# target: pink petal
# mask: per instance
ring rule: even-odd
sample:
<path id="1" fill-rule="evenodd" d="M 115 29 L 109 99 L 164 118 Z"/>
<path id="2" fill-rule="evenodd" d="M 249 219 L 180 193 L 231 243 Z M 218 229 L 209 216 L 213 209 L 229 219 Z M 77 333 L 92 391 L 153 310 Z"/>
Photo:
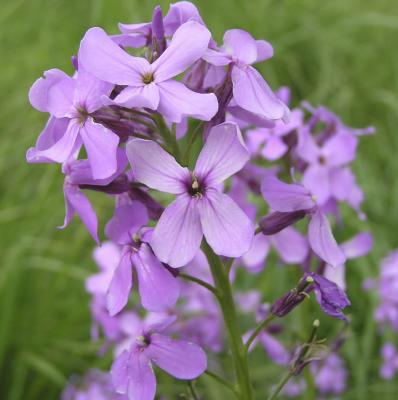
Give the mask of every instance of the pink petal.
<path id="1" fill-rule="evenodd" d="M 208 46 L 211 36 L 211 34 L 205 26 L 195 21 L 188 21 L 179 27 L 173 35 L 170 45 L 152 65 L 152 69 L 154 73 L 155 82 L 158 83 L 165 81 L 183 72 L 204 54 Z"/>
<path id="2" fill-rule="evenodd" d="M 155 398 L 156 390 L 156 379 L 149 360 L 144 352 L 134 349 L 131 353 L 124 351 L 113 363 L 111 371 L 112 380 L 117 393 L 127 394 L 129 400 L 152 400 Z"/>
<path id="3" fill-rule="evenodd" d="M 218 67 L 224 66 L 227 65 L 232 62 L 232 61 L 231 57 L 220 51 L 212 49 L 208 48 L 210 49 L 207 49 L 202 58 L 207 62 L 212 65 Z"/>
<path id="4" fill-rule="evenodd" d="M 146 350 L 146 355 L 156 364 L 162 369 L 178 379 L 194 379 L 201 375 L 207 367 L 207 357 L 203 350 L 196 344 L 180 340 L 175 340 L 160 334 L 153 334 L 151 337 L 151 343 Z"/>
<path id="5" fill-rule="evenodd" d="M 117 169 L 117 150 L 119 142 L 119 137 L 114 133 L 100 124 L 95 123 L 90 117 L 81 128 L 80 133 L 85 146 L 92 171 L 93 179 L 105 179 L 114 173 Z"/>
<path id="6" fill-rule="evenodd" d="M 216 113 L 218 109 L 218 102 L 216 97 L 213 93 L 205 94 L 195 92 L 190 90 L 183 84 L 177 81 L 172 80 L 168 80 L 157 85 L 160 93 L 160 101 L 158 110 L 168 121 L 178 123 L 186 116 L 191 116 L 201 120 L 209 121 Z"/>
<path id="7" fill-rule="evenodd" d="M 288 116 L 289 112 L 287 108 L 277 97 L 259 73 L 253 68 L 249 66 L 242 68 L 235 66 L 232 70 L 233 92 L 234 99 L 238 105 L 246 110 L 268 119 L 275 120 L 289 117 Z"/>
<path id="8" fill-rule="evenodd" d="M 54 162 L 51 158 L 47 158 L 42 152 L 50 148 L 64 136 L 69 124 L 70 120 L 66 118 L 59 119 L 54 117 L 50 117 L 47 122 L 46 126 L 39 136 L 36 143 L 35 147 L 29 148 L 26 154 L 27 162 L 32 163 L 43 163 Z"/>
<path id="9" fill-rule="evenodd" d="M 203 180 L 207 186 L 212 186 L 217 185 L 243 168 L 250 157 L 249 153 L 244 143 L 238 126 L 234 123 L 226 122 L 212 128 L 198 158 L 195 168 L 195 174 L 199 180 Z"/>
<path id="10" fill-rule="evenodd" d="M 230 197 L 212 188 L 209 188 L 202 199 L 198 202 L 200 214 L 200 219 L 204 235 L 209 244 L 217 254 L 229 257 L 240 257 L 249 250 L 252 244 L 254 232 L 253 225 L 249 218 L 246 215 Z"/>
<path id="11" fill-rule="evenodd" d="M 85 109 L 88 113 L 92 113 L 98 110 L 103 106 L 101 98 L 103 96 L 109 96 L 113 89 L 114 85 L 110 83 L 102 81 L 98 79 L 91 74 L 86 71 L 81 67 L 79 67 L 77 78 L 76 87 L 75 100 L 75 104 Z"/>
<path id="12" fill-rule="evenodd" d="M 257 49 L 257 57 L 255 62 L 260 62 L 273 57 L 274 53 L 272 45 L 268 42 L 264 40 L 258 40 L 256 41 Z"/>
<path id="13" fill-rule="evenodd" d="M 326 216 L 318 210 L 311 217 L 308 229 L 309 242 L 313 251 L 323 260 L 334 267 L 337 267 L 345 263 L 346 258 L 337 243 L 332 233 L 329 222 Z"/>
<path id="14" fill-rule="evenodd" d="M 345 264 L 341 265 L 337 268 L 335 268 L 331 265 L 327 264 L 324 271 L 323 276 L 327 279 L 333 282 L 343 290 L 346 291 Z"/>
<path id="15" fill-rule="evenodd" d="M 74 92 L 76 85 L 76 81 L 67 75 L 62 71 L 58 69 L 52 69 L 44 72 L 44 78 L 40 78 L 31 86 L 29 93 L 29 100 L 33 107 L 42 112 L 47 112 L 56 117 L 59 118 L 65 117 L 70 111 L 73 105 L 74 96 Z"/>
<path id="16" fill-rule="evenodd" d="M 127 244 L 131 242 L 133 236 L 142 226 L 146 225 L 149 219 L 146 207 L 140 201 L 132 201 L 130 203 L 116 207 L 115 213 L 111 219 L 106 225 L 105 230 L 106 236 L 116 243 L 121 244 Z"/>
<path id="17" fill-rule="evenodd" d="M 301 210 L 305 210 L 313 208 L 316 204 L 312 198 L 311 193 L 303 186 L 295 183 L 291 184 L 287 184 L 272 176 L 268 176 L 263 179 L 261 190 L 264 198 L 273 210 L 281 212 L 289 212 Z"/>
<path id="18" fill-rule="evenodd" d="M 154 255 L 148 245 L 144 243 L 141 246 L 139 251 L 133 257 L 133 262 L 136 268 L 138 279 L 139 291 L 142 305 L 146 310 L 158 312 L 166 310 L 175 304 L 179 296 L 179 287 L 177 279 L 166 269 Z"/>
<path id="19" fill-rule="evenodd" d="M 319 147 L 316 143 L 313 136 L 312 136 L 307 127 L 298 130 L 298 144 L 296 150 L 297 153 L 300 158 L 309 163 L 312 164 L 318 163 L 319 158 L 321 154 L 321 151 Z"/>
<path id="20" fill-rule="evenodd" d="M 239 29 L 232 29 L 225 32 L 223 39 L 224 44 L 223 47 L 226 53 L 230 55 L 240 63 L 246 65 L 250 65 L 254 63 L 257 59 L 257 43 L 255 39 L 247 32 L 243 30 Z"/>
<path id="21" fill-rule="evenodd" d="M 287 152 L 288 148 L 288 147 L 279 137 L 271 135 L 266 142 L 264 147 L 261 153 L 264 157 L 265 158 L 271 161 L 272 161 L 276 160 L 280 158 Z"/>
<path id="22" fill-rule="evenodd" d="M 86 196 L 80 191 L 78 187 L 72 186 L 67 186 L 64 191 L 65 202 L 66 212 L 64 223 L 59 229 L 64 229 L 68 225 L 74 214 L 76 212 L 83 223 L 86 227 L 93 239 L 99 244 L 99 240 L 97 231 L 98 227 L 98 223 L 96 214 Z"/>
<path id="23" fill-rule="evenodd" d="M 141 108 L 145 107 L 154 110 L 156 110 L 159 104 L 160 98 L 159 90 L 156 84 L 152 82 L 152 83 L 139 87 L 128 87 L 122 90 L 113 100 L 109 98 L 105 97 L 101 98 L 104 105 L 117 105 L 122 106 L 128 108 Z"/>
<path id="24" fill-rule="evenodd" d="M 270 249 L 269 238 L 261 233 L 258 233 L 254 238 L 252 245 L 247 253 L 242 256 L 242 260 L 244 265 L 249 271 L 258 272 L 265 266 L 265 261 Z"/>
<path id="25" fill-rule="evenodd" d="M 328 167 L 317 164 L 308 166 L 304 173 L 302 181 L 305 187 L 308 188 L 315 197 L 318 204 L 321 205 L 325 204 L 329 199 L 331 195 L 330 180 L 330 171 Z"/>
<path id="26" fill-rule="evenodd" d="M 103 29 L 95 27 L 88 30 L 81 42 L 78 57 L 80 66 L 81 64 L 85 70 L 91 73 L 101 80 L 115 84 L 133 86 L 144 86 L 142 76 L 151 71 L 150 64 L 143 58 L 131 56 L 123 50 L 107 35 Z"/>
<path id="27" fill-rule="evenodd" d="M 340 166 L 349 163 L 355 159 L 356 153 L 356 149 L 358 142 L 358 138 L 351 134 L 336 134 L 329 139 L 325 144 L 323 148 L 323 153 L 329 165 L 336 166 Z"/>
<path id="28" fill-rule="evenodd" d="M 289 353 L 284 347 L 280 341 L 279 341 L 268 333 L 264 331 L 260 336 L 260 340 L 265 350 L 271 359 L 271 360 L 280 365 L 287 365 L 289 361 L 290 357 Z"/>
<path id="29" fill-rule="evenodd" d="M 365 255 L 371 251 L 373 244 L 373 236 L 368 232 L 362 232 L 351 239 L 343 243 L 341 247 L 346 257 L 349 259 L 360 257 Z"/>
<path id="30" fill-rule="evenodd" d="M 161 148 L 162 147 L 153 141 L 142 139 L 132 139 L 126 146 L 127 155 L 131 165 L 135 180 L 144 184 L 151 188 L 164 192 L 176 194 L 184 193 L 186 190 L 186 184 L 191 182 L 192 179 L 188 169 L 181 167 L 171 155 Z"/>
<path id="31" fill-rule="evenodd" d="M 150 244 L 159 260 L 175 268 L 184 266 L 193 259 L 200 246 L 203 234 L 200 222 L 199 212 L 197 206 L 197 199 L 185 194 L 176 197 L 176 200 L 168 206 L 161 216 L 154 230 Z"/>
<path id="32" fill-rule="evenodd" d="M 308 254 L 309 248 L 308 242 L 304 236 L 295 229 L 291 227 L 287 227 L 287 228 L 272 236 L 271 240 L 277 251 L 280 257 L 285 263 L 290 264 L 299 264 L 303 262 L 306 258 Z"/>
<path id="33" fill-rule="evenodd" d="M 194 4 L 188 1 L 180 1 L 171 4 L 168 12 L 164 19 L 165 33 L 169 35 L 175 32 L 181 25 L 190 20 L 194 20 L 205 25 L 200 15 L 198 10 Z"/>
<path id="34" fill-rule="evenodd" d="M 107 294 L 107 306 L 109 314 L 113 316 L 120 312 L 124 308 L 128 302 L 129 297 L 132 286 L 132 273 L 131 250 L 127 247 L 125 247 L 122 252 L 122 254 L 118 266 L 114 272 Z"/>

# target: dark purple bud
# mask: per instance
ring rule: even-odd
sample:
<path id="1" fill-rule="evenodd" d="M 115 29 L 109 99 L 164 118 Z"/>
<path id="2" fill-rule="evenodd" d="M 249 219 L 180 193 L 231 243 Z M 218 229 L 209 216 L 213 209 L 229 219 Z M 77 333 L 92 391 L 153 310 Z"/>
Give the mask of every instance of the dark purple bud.
<path id="1" fill-rule="evenodd" d="M 308 214 L 308 210 L 297 210 L 299 211 L 285 212 L 280 212 L 276 211 L 262 218 L 259 223 L 260 231 L 265 235 L 273 235 L 281 231 L 287 227 L 294 224 L 298 221 L 302 219 Z"/>
<path id="2" fill-rule="evenodd" d="M 288 314 L 308 296 L 308 292 L 312 290 L 311 286 L 314 281 L 311 275 L 306 275 L 299 281 L 298 285 L 276 301 L 271 307 L 271 313 L 279 317 L 282 317 Z"/>
<path id="3" fill-rule="evenodd" d="M 338 285 L 322 276 L 315 274 L 311 274 L 315 285 L 314 289 L 316 296 L 316 298 L 322 309 L 327 315 L 343 320 L 347 322 L 348 321 L 346 317 L 342 312 L 344 308 L 350 305 L 350 302 L 346 294 Z"/>
<path id="4" fill-rule="evenodd" d="M 72 65 L 77 72 L 78 70 L 78 60 L 77 56 L 73 55 L 72 57 L 71 55 L 71 61 Z"/>
<path id="5" fill-rule="evenodd" d="M 190 89 L 194 91 L 199 93 L 203 93 L 203 84 L 209 65 L 204 60 L 200 59 L 200 60 L 196 61 L 192 66 L 187 72 L 183 78 L 183 83 Z"/>
<path id="6" fill-rule="evenodd" d="M 132 200 L 137 200 L 143 203 L 147 207 L 150 218 L 155 220 L 159 219 L 164 210 L 164 208 L 145 191 L 140 188 L 136 187 L 132 187 L 129 191 L 129 195 Z"/>
<path id="7" fill-rule="evenodd" d="M 124 174 L 115 179 L 110 183 L 108 185 L 102 186 L 93 185 L 85 184 L 79 185 L 80 190 L 81 189 L 85 189 L 97 191 L 113 195 L 124 193 L 128 191 L 130 187 L 130 184 L 126 175 Z"/>
<path id="8" fill-rule="evenodd" d="M 152 19 L 152 39 L 153 57 L 152 61 L 159 57 L 164 51 L 166 47 L 166 40 L 164 34 L 163 16 L 162 11 L 159 5 L 154 8 Z"/>
<path id="9" fill-rule="evenodd" d="M 232 98 L 233 94 L 233 90 L 231 74 L 230 70 L 229 70 L 222 84 L 218 86 L 214 92 L 217 98 L 219 106 L 218 110 L 214 117 L 206 124 L 205 133 L 206 135 L 210 130 L 211 128 L 221 123 L 225 122 L 226 113 L 228 105 Z"/>

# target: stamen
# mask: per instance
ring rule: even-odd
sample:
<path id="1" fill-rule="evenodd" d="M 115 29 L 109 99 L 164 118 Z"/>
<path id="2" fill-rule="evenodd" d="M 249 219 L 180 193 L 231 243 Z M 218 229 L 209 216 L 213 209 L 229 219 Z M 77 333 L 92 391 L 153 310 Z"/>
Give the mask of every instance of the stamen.
<path id="1" fill-rule="evenodd" d="M 152 72 L 149 72 L 145 74 L 142 77 L 143 83 L 145 84 L 149 84 L 153 82 L 154 80 L 154 76 Z"/>

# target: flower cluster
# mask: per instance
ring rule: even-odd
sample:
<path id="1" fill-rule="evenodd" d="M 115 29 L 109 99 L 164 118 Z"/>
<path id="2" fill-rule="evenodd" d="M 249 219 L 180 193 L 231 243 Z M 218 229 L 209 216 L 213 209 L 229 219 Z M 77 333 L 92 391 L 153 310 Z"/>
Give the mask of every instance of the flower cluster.
<path id="1" fill-rule="evenodd" d="M 27 151 L 28 163 L 59 163 L 64 176 L 65 220 L 61 228 L 65 228 L 76 213 L 98 245 L 93 255 L 101 271 L 86 280 L 87 291 L 92 295 L 93 338 L 105 337 L 101 355 L 111 348 L 115 358 L 108 374 L 93 372 L 87 377 L 84 391 L 71 385 L 65 393 L 67 399 L 110 399 L 153 400 L 156 392 L 155 366 L 180 380 L 193 381 L 205 372 L 230 389 L 242 400 L 253 399 L 247 356 L 255 343 L 261 342 L 270 359 L 296 376 L 311 362 L 316 385 L 320 392 L 340 393 L 343 389 L 346 375 L 343 362 L 334 349 L 326 355 L 314 333 L 307 343 L 288 349 L 274 336 L 289 328 L 271 320 L 283 317 L 313 294 L 323 312 L 348 323 L 343 311 L 350 303 L 345 292 L 345 261 L 368 253 L 372 244 L 372 236 L 366 231 L 339 245 L 331 228 L 344 226 L 338 207 L 344 203 L 354 209 L 360 219 L 366 218 L 360 207 L 364 197 L 349 163 L 355 160 L 359 136 L 372 133 L 373 128 L 351 129 L 325 107 L 312 108 L 307 102 L 289 111 L 290 91 L 284 87 L 275 93 L 253 65 L 273 57 L 273 48 L 267 41 L 254 39 L 249 33 L 239 29 L 227 30 L 221 46 L 217 44 L 194 5 L 185 0 L 171 5 L 165 17 L 159 7 L 155 7 L 151 22 L 135 24 L 119 24 L 120 34 L 110 35 L 98 27 L 89 29 L 81 41 L 77 56 L 72 58 L 74 71 L 70 76 L 57 68 L 48 71 L 30 87 L 29 98 L 33 108 L 49 114 L 49 119 L 35 146 Z M 295 265 L 300 278 L 296 286 L 275 300 L 260 291 L 233 293 L 231 285 L 237 281 L 241 267 L 252 274 L 261 274 L 273 248 L 281 264 Z M 208 369 L 206 352 L 218 353 L 230 348 L 236 376 L 236 385 Z M 107 221 L 100 221 L 86 191 L 103 192 L 114 204 L 113 216 Z M 254 312 L 259 326 L 245 335 L 236 315 Z M 265 307 L 264 297 L 273 304 Z M 104 234 L 98 229 L 105 222 Z"/>

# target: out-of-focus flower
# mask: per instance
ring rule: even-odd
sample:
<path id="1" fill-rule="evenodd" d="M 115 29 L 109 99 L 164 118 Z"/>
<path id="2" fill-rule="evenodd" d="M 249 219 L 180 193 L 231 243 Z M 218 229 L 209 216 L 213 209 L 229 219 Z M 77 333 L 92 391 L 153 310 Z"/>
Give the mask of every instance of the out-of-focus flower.
<path id="1" fill-rule="evenodd" d="M 111 370 L 112 380 L 118 394 L 126 394 L 129 400 L 150 400 L 154 399 L 156 390 L 156 379 L 151 365 L 154 364 L 178 379 L 189 380 L 195 379 L 204 372 L 207 366 L 207 359 L 205 354 L 199 346 L 193 343 L 180 340 L 172 339 L 162 333 L 170 323 L 169 319 L 154 321 L 147 321 L 135 335 L 135 339 L 128 350 L 124 350 L 116 359 L 113 364 Z"/>

